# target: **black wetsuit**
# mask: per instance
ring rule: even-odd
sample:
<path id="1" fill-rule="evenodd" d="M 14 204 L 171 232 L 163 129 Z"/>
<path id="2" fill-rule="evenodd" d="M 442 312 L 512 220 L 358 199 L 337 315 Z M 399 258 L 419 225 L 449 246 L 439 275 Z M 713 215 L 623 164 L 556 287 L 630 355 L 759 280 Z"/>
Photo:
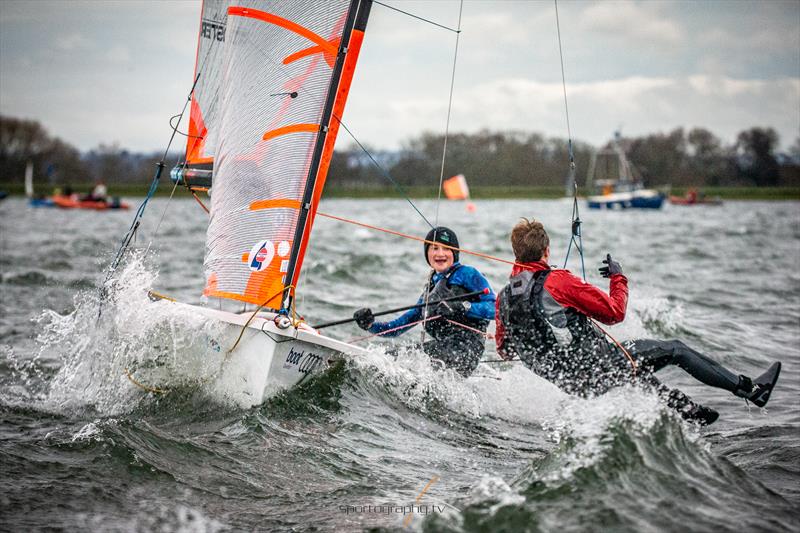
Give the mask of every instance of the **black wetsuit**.
<path id="1" fill-rule="evenodd" d="M 498 320 L 504 333 L 503 351 L 506 357 L 517 356 L 532 370 L 569 393 L 584 396 L 601 394 L 618 385 L 634 382 L 650 385 L 666 397 L 669 405 L 689 417 L 701 409 L 679 390 L 667 388 L 653 374 L 668 365 L 677 365 L 705 384 L 734 392 L 739 384 L 739 377 L 709 358 L 690 348 L 680 341 L 664 341 L 640 339 L 625 343 L 624 347 L 637 364 L 637 370 L 634 375 L 632 364 L 618 347 L 609 341 L 584 313 L 574 307 L 561 305 L 549 292 L 546 283 L 551 271 L 546 269 L 536 271 L 526 270 L 517 273 L 498 296 Z M 591 290 L 577 277 L 576 294 Z M 571 274 L 560 271 L 558 279 L 566 283 L 573 283 Z"/>

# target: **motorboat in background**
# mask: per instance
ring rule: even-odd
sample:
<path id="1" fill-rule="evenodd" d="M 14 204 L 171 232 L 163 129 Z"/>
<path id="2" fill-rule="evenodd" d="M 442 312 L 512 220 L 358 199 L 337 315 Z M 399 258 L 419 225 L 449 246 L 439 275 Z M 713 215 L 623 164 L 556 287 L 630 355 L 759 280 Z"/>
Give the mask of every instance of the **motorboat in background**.
<path id="1" fill-rule="evenodd" d="M 645 188 L 639 175 L 634 166 L 629 162 L 621 145 L 621 136 L 618 130 L 613 140 L 605 148 L 593 155 L 587 177 L 587 189 L 595 193 L 587 198 L 589 208 L 596 209 L 660 209 L 667 195 L 659 191 Z"/>

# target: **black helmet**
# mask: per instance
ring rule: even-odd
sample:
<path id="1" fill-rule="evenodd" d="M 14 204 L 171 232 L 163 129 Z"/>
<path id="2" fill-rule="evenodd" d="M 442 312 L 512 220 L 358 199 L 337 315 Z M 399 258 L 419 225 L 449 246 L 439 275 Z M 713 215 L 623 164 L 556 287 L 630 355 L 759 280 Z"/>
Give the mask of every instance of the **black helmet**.
<path id="1" fill-rule="evenodd" d="M 441 243 L 457 249 L 452 250 L 454 257 L 454 262 L 459 262 L 459 244 L 457 236 L 451 229 L 442 226 L 431 229 L 425 237 L 425 241 L 431 241 Z M 428 250 L 430 246 L 430 242 L 424 242 L 424 251 L 426 262 L 428 261 Z"/>

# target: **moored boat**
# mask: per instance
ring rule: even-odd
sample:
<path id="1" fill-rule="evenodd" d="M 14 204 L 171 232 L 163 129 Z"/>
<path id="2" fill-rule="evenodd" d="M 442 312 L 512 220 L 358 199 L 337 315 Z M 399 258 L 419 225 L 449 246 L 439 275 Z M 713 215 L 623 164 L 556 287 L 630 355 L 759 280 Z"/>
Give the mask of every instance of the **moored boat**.
<path id="1" fill-rule="evenodd" d="M 85 209 L 96 210 L 119 209 L 129 209 L 130 205 L 116 197 L 109 199 L 83 199 L 78 195 L 75 194 L 71 195 L 53 195 L 49 200 L 56 207 L 67 209 Z"/>
<path id="2" fill-rule="evenodd" d="M 594 209 L 660 209 L 667 195 L 659 191 L 645 188 L 634 166 L 628 159 L 621 145 L 621 136 L 619 132 L 615 132 L 615 137 L 604 149 L 595 154 L 592 158 L 587 178 L 587 184 L 590 190 L 594 190 L 596 194 L 590 195 L 587 199 L 588 207 Z"/>

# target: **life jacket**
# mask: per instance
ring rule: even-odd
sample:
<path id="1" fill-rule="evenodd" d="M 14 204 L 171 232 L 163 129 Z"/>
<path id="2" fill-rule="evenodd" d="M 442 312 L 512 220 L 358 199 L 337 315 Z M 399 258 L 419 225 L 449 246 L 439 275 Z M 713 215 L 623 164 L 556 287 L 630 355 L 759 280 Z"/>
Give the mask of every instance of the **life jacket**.
<path id="1" fill-rule="evenodd" d="M 472 331 L 454 324 L 443 318 L 427 321 L 423 324 L 425 331 L 433 338 L 439 340 L 473 340 L 483 345 L 486 339 L 483 334 L 486 330 L 490 321 L 462 315 L 455 319 L 449 319 L 481 332 Z M 457 263 L 443 277 L 436 282 L 431 278 L 421 296 L 423 302 L 429 302 L 433 304 L 423 308 L 423 317 L 433 316 L 435 312 L 436 302 L 442 300 L 465 294 L 469 292 L 465 287 L 451 283 L 451 279 L 454 273 L 463 266 Z M 462 301 L 457 299 L 449 304 L 453 306 L 460 306 Z M 480 296 L 473 296 L 466 301 L 479 301 Z"/>
<path id="2" fill-rule="evenodd" d="M 534 271 L 524 270 L 511 278 L 509 283 L 500 294 L 499 317 L 505 327 L 504 349 L 510 354 L 518 355 L 529 368 L 542 377 L 558 385 L 568 393 L 586 394 L 604 389 L 609 372 L 618 372 L 621 368 L 619 355 L 615 348 L 585 314 L 571 307 L 565 307 L 558 303 L 543 286 L 551 270 Z"/>

